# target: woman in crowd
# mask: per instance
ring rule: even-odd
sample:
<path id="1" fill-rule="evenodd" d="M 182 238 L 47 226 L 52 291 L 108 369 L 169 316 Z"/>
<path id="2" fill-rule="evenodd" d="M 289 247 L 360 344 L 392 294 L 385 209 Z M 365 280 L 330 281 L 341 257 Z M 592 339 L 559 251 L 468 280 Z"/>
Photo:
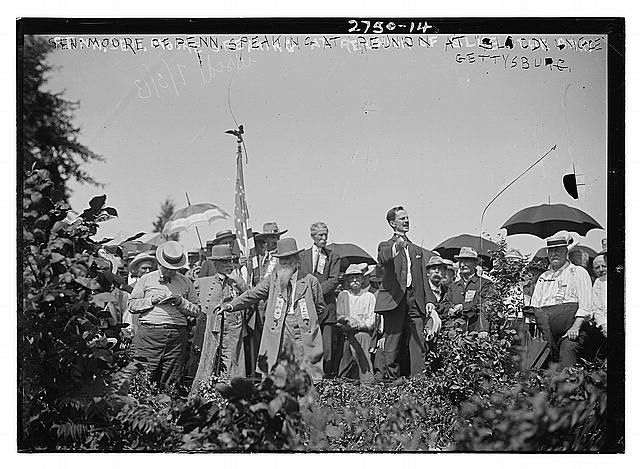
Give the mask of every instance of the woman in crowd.
<path id="1" fill-rule="evenodd" d="M 375 297 L 373 293 L 362 289 L 366 264 L 349 265 L 344 276 L 344 283 L 345 289 L 340 292 L 337 299 L 337 317 L 338 325 L 343 331 L 345 335 L 342 358 L 339 365 L 338 376 L 348 378 L 359 378 L 365 382 L 373 382 L 373 367 L 369 351 L 372 345 L 371 340 L 375 322 Z"/>

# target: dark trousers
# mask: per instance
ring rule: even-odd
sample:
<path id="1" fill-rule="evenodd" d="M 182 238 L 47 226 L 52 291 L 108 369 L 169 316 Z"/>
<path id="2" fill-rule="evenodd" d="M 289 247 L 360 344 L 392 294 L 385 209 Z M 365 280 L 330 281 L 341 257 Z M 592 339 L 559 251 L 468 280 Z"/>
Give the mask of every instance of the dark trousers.
<path id="1" fill-rule="evenodd" d="M 137 334 L 134 339 L 134 358 L 143 364 L 149 375 L 150 380 L 164 387 L 177 384 L 181 379 L 187 355 L 188 332 L 186 326 L 176 326 L 176 328 L 166 328 L 141 324 Z"/>
<path id="2" fill-rule="evenodd" d="M 548 306 L 534 309 L 537 326 L 541 330 L 543 337 L 549 345 L 551 350 L 551 360 L 559 363 L 559 370 L 575 365 L 578 361 L 579 357 L 589 358 L 591 345 L 595 336 L 594 327 L 588 323 L 583 323 L 576 341 L 563 336 L 571 327 L 575 320 L 575 314 L 578 309 L 578 303 L 567 303 L 565 304 Z"/>
<path id="3" fill-rule="evenodd" d="M 337 371 L 336 361 L 335 344 L 337 337 L 336 338 L 335 324 L 323 324 L 321 327 L 321 332 L 323 343 L 323 370 L 326 377 L 332 377 L 336 375 Z"/>
<path id="4" fill-rule="evenodd" d="M 386 365 L 386 378 L 395 379 L 403 375 L 415 375 L 420 373 L 425 369 L 426 347 L 423 329 L 425 320 L 418 308 L 412 288 L 408 288 L 406 293 L 397 308 L 384 313 L 384 335 L 385 339 L 384 350 Z"/>

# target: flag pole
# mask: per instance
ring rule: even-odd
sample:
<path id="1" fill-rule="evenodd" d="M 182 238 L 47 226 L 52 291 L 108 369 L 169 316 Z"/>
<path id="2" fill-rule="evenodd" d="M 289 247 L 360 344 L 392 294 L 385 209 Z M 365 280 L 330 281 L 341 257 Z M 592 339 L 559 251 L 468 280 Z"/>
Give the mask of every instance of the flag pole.
<path id="1" fill-rule="evenodd" d="M 251 285 L 254 264 L 258 261 L 254 260 L 255 252 L 253 235 L 245 192 L 242 158 L 243 136 L 244 132 L 243 125 L 239 125 L 237 130 L 228 130 L 224 133 L 236 136 L 237 140 L 236 165 L 237 172 L 236 177 L 235 200 L 235 213 L 234 220 L 237 239 L 239 240 L 247 272 L 247 282 Z"/>
<path id="2" fill-rule="evenodd" d="M 200 250 L 202 251 L 203 247 L 202 242 L 199 231 L 197 225 L 195 228 L 198 238 L 200 246 Z M 185 192 L 185 195 L 187 200 L 188 206 L 191 206 L 190 200 L 187 192 Z"/>

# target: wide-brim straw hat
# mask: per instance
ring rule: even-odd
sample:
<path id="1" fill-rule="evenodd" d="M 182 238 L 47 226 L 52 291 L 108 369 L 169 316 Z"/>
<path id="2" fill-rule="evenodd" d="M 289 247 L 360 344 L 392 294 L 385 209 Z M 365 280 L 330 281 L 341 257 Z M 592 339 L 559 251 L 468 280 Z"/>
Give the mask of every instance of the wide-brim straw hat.
<path id="1" fill-rule="evenodd" d="M 509 259 L 526 260 L 525 256 L 519 251 L 513 248 L 509 248 L 506 253 L 505 256 L 506 259 Z"/>
<path id="2" fill-rule="evenodd" d="M 151 261 L 155 264 L 157 264 L 157 259 L 152 253 L 148 252 L 143 252 L 138 254 L 129 262 L 128 266 L 128 270 L 131 271 L 135 270 L 141 262 L 146 261 Z"/>
<path id="3" fill-rule="evenodd" d="M 427 269 L 431 267 L 438 266 L 444 266 L 446 267 L 447 265 L 442 257 L 435 255 L 437 256 L 431 256 L 428 261 L 426 265 Z"/>
<path id="4" fill-rule="evenodd" d="M 478 260 L 478 255 L 476 250 L 470 247 L 462 247 L 458 255 L 454 255 L 454 258 L 459 259 L 467 259 Z"/>
<path id="5" fill-rule="evenodd" d="M 344 274 L 344 278 L 345 277 L 353 275 L 364 275 L 366 270 L 367 270 L 367 264 L 365 263 L 362 263 L 358 264 L 350 264 L 347 268 Z"/>
<path id="6" fill-rule="evenodd" d="M 156 258 L 159 264 L 164 267 L 171 270 L 177 270 L 188 267 L 188 259 L 181 244 L 176 241 L 169 241 L 162 244 L 156 249 Z"/>
<path id="7" fill-rule="evenodd" d="M 297 244 L 294 238 L 285 238 L 277 241 L 276 252 L 272 255 L 278 258 L 285 257 L 301 253 L 305 249 L 298 249 Z"/>

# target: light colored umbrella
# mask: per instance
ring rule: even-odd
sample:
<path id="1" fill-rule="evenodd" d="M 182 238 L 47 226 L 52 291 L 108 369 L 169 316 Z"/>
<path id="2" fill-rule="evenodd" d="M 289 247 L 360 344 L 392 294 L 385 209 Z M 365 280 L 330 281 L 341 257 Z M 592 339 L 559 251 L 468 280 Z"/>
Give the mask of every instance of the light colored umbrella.
<path id="1" fill-rule="evenodd" d="M 161 233 L 166 236 L 181 231 L 186 231 L 191 227 L 198 223 L 211 223 L 216 220 L 228 219 L 230 217 L 228 213 L 216 205 L 209 203 L 201 203 L 188 206 L 175 212 L 166 223 Z"/>

